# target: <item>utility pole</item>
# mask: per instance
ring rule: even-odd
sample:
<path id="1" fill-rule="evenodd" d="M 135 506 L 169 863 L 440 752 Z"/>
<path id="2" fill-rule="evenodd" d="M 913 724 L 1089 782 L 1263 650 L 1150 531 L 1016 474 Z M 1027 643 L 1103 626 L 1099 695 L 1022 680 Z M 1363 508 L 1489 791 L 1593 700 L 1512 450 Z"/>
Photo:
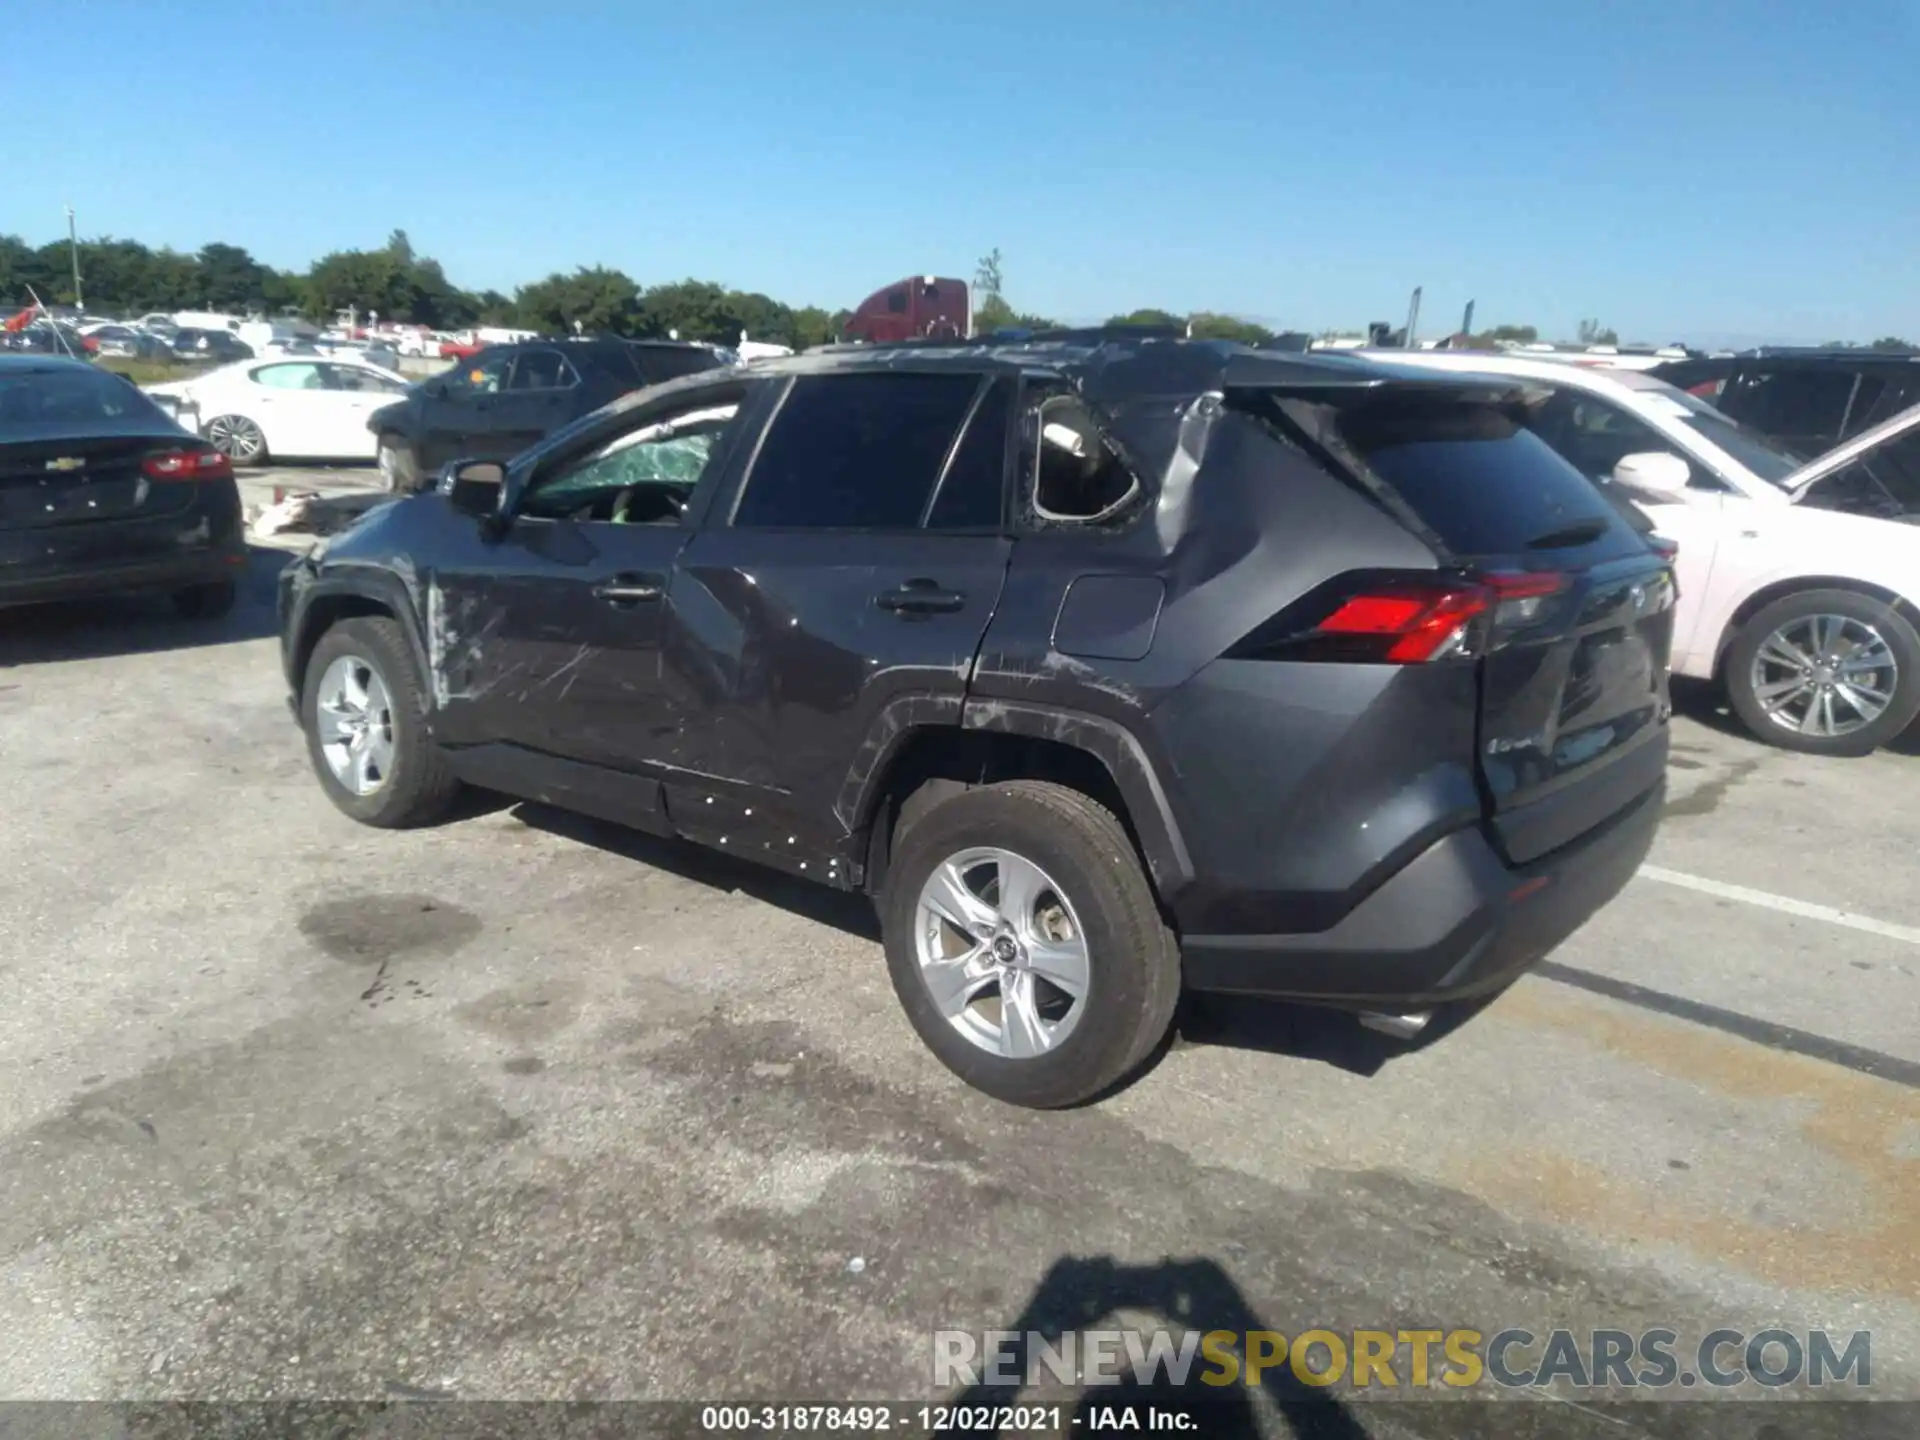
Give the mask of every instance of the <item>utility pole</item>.
<path id="1" fill-rule="evenodd" d="M 73 281 L 75 309 L 84 314 L 84 305 L 81 284 L 81 275 L 77 244 L 77 235 L 75 221 L 75 211 L 69 203 L 66 207 L 66 214 L 69 224 L 70 255 Z"/>

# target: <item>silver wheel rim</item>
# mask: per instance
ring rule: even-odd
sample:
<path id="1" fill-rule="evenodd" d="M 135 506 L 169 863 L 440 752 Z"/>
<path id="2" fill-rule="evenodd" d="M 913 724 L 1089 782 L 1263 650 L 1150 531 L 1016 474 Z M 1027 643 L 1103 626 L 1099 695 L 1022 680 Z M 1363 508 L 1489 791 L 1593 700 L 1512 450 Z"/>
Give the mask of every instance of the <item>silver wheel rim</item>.
<path id="1" fill-rule="evenodd" d="M 231 459 L 245 461 L 255 459 L 264 450 L 264 436 L 255 423 L 243 417 L 221 416 L 210 422 L 207 431 L 207 438 L 214 447 Z"/>
<path id="2" fill-rule="evenodd" d="M 395 749 L 391 701 L 382 677 L 371 664 L 358 656 L 346 655 L 335 659 L 323 673 L 317 692 L 315 723 L 323 756 L 334 779 L 355 796 L 364 797 L 379 791 L 390 779 Z"/>
<path id="3" fill-rule="evenodd" d="M 1057 1049 L 1075 1029 L 1086 1006 L 1091 984 L 1090 958 L 1083 930 L 1068 896 L 1038 865 L 1003 848 L 981 847 L 960 851 L 935 868 L 922 887 L 915 910 L 915 948 L 921 977 L 938 1011 L 968 1042 L 989 1053 L 1012 1060 L 1032 1059 Z"/>
<path id="4" fill-rule="evenodd" d="M 1748 675 L 1752 693 L 1771 722 L 1788 731 L 1815 738 L 1834 738 L 1852 734 L 1874 723 L 1889 709 L 1899 686 L 1899 668 L 1893 650 L 1875 627 L 1855 617 L 1820 614 L 1791 620 L 1774 630 L 1757 649 Z"/>

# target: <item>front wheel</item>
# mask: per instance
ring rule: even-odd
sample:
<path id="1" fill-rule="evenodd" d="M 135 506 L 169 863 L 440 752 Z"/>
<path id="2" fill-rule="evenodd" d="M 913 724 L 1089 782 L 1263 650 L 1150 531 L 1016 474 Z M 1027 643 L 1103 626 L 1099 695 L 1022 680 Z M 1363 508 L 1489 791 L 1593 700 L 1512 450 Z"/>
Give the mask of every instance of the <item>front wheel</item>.
<path id="1" fill-rule="evenodd" d="M 1742 722 L 1760 739 L 1782 748 L 1829 756 L 1861 756 L 1898 737 L 1920 713 L 1920 633 L 1891 605 L 1867 595 L 1843 590 L 1814 590 L 1786 596 L 1762 608 L 1743 625 L 1728 648 L 1724 671 L 1729 701 Z"/>
<path id="2" fill-rule="evenodd" d="M 1004 1102 L 1035 1108 L 1062 1108 L 1093 1098 L 1133 1073 L 1168 1033 L 1179 994 L 1179 952 L 1130 840 L 1113 813 L 1081 792 L 1043 782 L 1019 781 L 961 792 L 926 811 L 900 836 L 879 903 L 888 964 L 897 995 L 921 1040 L 962 1080 Z"/>
<path id="3" fill-rule="evenodd" d="M 366 825 L 402 829 L 431 823 L 445 816 L 461 786 L 428 732 L 426 697 L 406 639 L 397 622 L 387 617 L 359 617 L 342 622 L 324 634 L 309 658 L 300 710 L 313 766 L 327 797 L 344 813 Z"/>

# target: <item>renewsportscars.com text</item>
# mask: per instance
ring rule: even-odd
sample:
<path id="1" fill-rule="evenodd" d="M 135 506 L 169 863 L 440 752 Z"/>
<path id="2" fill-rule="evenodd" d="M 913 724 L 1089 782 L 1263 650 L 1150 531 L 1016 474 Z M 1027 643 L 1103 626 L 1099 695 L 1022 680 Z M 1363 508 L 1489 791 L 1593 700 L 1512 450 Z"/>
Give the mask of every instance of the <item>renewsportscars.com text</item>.
<path id="1" fill-rule="evenodd" d="M 1718 1329 L 1690 1339 L 1671 1329 L 1536 1332 L 1514 1327 L 1493 1332 L 1457 1329 L 1257 1331 L 1090 1330 L 1059 1333 L 943 1330 L 933 1334 L 933 1382 L 938 1386 L 1069 1384 L 1256 1386 L 1283 1373 L 1308 1386 L 1368 1389 L 1451 1387 L 1642 1389 L 1872 1385 L 1870 1332 Z"/>

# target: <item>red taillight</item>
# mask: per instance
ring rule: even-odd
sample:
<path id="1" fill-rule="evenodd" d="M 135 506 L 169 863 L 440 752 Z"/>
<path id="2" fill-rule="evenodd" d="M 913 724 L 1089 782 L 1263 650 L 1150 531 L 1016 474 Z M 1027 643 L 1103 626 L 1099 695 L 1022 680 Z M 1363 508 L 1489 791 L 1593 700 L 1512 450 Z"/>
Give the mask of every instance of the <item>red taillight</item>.
<path id="1" fill-rule="evenodd" d="M 1646 538 L 1649 547 L 1670 564 L 1676 561 L 1680 548 L 1678 542 L 1667 537 L 1650 533 Z"/>
<path id="2" fill-rule="evenodd" d="M 1421 663 L 1459 650 L 1470 622 L 1489 608 L 1491 596 L 1482 586 L 1465 586 L 1405 592 L 1365 593 L 1349 598 L 1315 628 L 1321 636 L 1376 636 L 1381 645 L 1377 659 L 1386 663 Z"/>
<path id="3" fill-rule="evenodd" d="M 90 336 L 84 336 L 81 342 L 84 349 L 89 352 L 98 352 L 101 344 L 97 338 Z"/>
<path id="4" fill-rule="evenodd" d="M 1687 393 L 1696 397 L 1712 401 L 1718 399 L 1723 387 L 1724 381 L 1715 380 L 1700 383 L 1687 388 Z"/>
<path id="5" fill-rule="evenodd" d="M 188 481 L 192 482 L 232 478 L 233 472 L 229 457 L 210 449 L 198 450 L 175 450 L 153 453 L 143 459 L 141 469 L 148 478 L 159 481 Z"/>
<path id="6" fill-rule="evenodd" d="M 1251 634 L 1229 651 L 1229 658 L 1389 664 L 1417 664 L 1475 653 L 1488 634 L 1534 621 L 1551 598 L 1565 588 L 1566 578 L 1556 572 L 1488 572 L 1467 576 L 1350 578 L 1319 590 Z"/>

